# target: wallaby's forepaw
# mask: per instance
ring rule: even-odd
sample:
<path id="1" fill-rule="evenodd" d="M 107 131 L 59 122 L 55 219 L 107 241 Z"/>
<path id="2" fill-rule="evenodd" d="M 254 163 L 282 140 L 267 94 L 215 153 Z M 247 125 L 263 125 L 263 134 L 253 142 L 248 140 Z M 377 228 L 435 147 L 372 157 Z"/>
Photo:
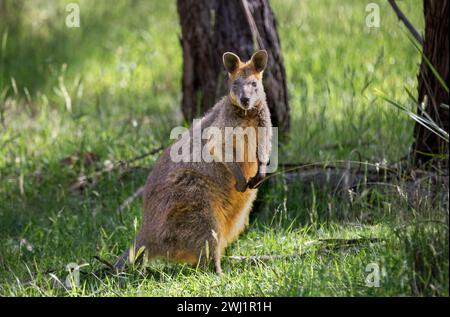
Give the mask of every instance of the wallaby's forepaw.
<path id="1" fill-rule="evenodd" d="M 235 187 L 235 189 L 239 192 L 245 192 L 245 191 L 247 187 L 247 186 L 246 182 L 238 181 L 237 180 Z"/>
<path id="2" fill-rule="evenodd" d="M 266 176 L 265 173 L 258 172 L 255 176 L 250 179 L 247 185 L 248 188 L 253 189 L 259 188 Z"/>

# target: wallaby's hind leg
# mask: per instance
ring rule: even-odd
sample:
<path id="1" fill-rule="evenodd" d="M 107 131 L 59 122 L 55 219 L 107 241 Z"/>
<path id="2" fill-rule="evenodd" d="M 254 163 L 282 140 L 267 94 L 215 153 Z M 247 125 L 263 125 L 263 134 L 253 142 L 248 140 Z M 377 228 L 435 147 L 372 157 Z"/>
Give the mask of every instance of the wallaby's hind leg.
<path id="1" fill-rule="evenodd" d="M 217 237 L 213 237 L 209 236 L 211 237 L 205 241 L 204 247 L 198 251 L 198 263 L 200 267 L 213 269 L 215 273 L 220 275 L 222 273 L 221 264 L 221 258 L 220 249 L 218 243 Z"/>
<path id="2" fill-rule="evenodd" d="M 219 275 L 222 274 L 221 262 L 221 258 L 220 251 L 218 246 L 216 246 L 216 251 L 213 259 L 214 263 L 214 269 L 215 273 Z"/>
<path id="3" fill-rule="evenodd" d="M 214 219 L 212 210 L 207 205 L 192 199 L 190 203 L 173 210 L 168 218 L 166 234 L 163 240 L 166 247 L 170 245 L 169 249 L 172 256 L 175 260 L 182 262 L 188 262 L 196 266 L 214 268 L 215 272 L 221 273 L 220 259 L 219 236 L 218 230 Z"/>

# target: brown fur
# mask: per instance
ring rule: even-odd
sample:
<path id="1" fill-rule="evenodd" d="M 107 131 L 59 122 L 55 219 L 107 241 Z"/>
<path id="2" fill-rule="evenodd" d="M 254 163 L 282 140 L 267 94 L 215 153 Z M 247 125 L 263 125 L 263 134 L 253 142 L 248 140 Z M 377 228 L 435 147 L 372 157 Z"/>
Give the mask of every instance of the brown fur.
<path id="1" fill-rule="evenodd" d="M 213 264 L 216 272 L 221 273 L 220 259 L 226 247 L 238 237 L 248 223 L 248 216 L 258 189 L 244 187 L 237 190 L 238 175 L 232 165 L 221 162 L 173 162 L 169 156 L 173 145 L 164 151 L 148 177 L 144 194 L 144 208 L 143 223 L 134 243 L 136 251 L 143 245 L 148 258 L 165 257 L 176 261 L 199 265 Z M 270 116 L 261 82 L 262 72 L 256 72 L 251 61 L 239 64 L 235 72 L 229 74 L 231 84 L 238 78 L 249 80 L 258 80 L 258 101 L 252 108 L 245 111 L 237 105 L 231 94 L 221 99 L 201 120 L 202 130 L 211 125 L 222 129 L 226 127 L 271 127 Z M 236 163 L 246 183 L 259 174 L 260 167 L 268 162 L 248 162 L 249 151 L 245 151 L 245 162 Z M 116 267 L 121 268 L 130 261 L 127 250 L 118 260 Z M 265 151 L 270 152 L 270 141 L 265 144 L 251 144 L 250 151 L 257 151 L 258 146 L 264 146 Z M 246 137 L 245 150 L 249 141 Z M 202 146 L 208 141 L 204 139 Z M 192 127 L 188 133 L 192 134 Z"/>

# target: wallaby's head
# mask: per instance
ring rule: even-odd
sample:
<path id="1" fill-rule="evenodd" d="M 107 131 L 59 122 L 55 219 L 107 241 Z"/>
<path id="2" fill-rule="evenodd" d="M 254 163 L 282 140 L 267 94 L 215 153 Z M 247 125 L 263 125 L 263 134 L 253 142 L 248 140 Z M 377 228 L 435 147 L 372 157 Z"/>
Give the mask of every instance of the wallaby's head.
<path id="1" fill-rule="evenodd" d="M 262 81 L 262 75 L 265 68 L 266 68 L 268 56 L 266 50 L 260 50 L 253 54 L 249 62 L 243 63 L 236 54 L 229 52 L 224 53 L 223 58 L 223 63 L 229 75 L 229 95 L 233 104 L 245 110 L 249 110 L 259 104 L 265 96 Z"/>

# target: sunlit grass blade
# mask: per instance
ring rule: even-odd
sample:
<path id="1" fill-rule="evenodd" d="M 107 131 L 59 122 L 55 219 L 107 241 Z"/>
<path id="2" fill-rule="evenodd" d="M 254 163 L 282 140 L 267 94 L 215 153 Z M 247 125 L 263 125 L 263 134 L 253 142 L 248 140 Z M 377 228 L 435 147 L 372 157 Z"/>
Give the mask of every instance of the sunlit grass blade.
<path id="1" fill-rule="evenodd" d="M 449 134 L 443 129 L 438 126 L 429 116 L 425 118 L 420 116 L 419 116 L 404 106 L 393 100 L 389 98 L 379 90 L 375 90 L 375 94 L 384 100 L 398 109 L 405 113 L 418 123 L 447 142 L 449 142 Z"/>

